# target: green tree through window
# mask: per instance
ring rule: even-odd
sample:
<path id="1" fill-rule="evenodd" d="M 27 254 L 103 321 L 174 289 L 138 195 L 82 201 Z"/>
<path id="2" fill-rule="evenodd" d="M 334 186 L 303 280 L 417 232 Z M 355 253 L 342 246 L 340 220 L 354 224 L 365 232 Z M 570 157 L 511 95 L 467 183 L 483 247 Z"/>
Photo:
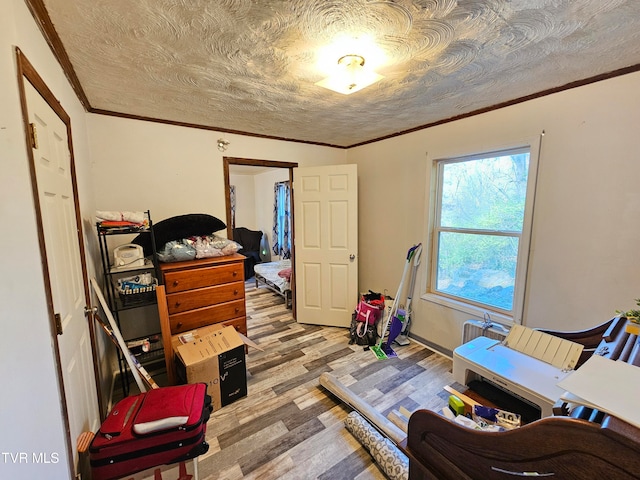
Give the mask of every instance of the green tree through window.
<path id="1" fill-rule="evenodd" d="M 475 156 L 438 161 L 438 202 L 434 239 L 435 279 L 431 287 L 438 293 L 481 306 L 487 306 L 510 313 L 513 309 L 519 251 L 525 213 L 530 152 L 528 148 Z"/>

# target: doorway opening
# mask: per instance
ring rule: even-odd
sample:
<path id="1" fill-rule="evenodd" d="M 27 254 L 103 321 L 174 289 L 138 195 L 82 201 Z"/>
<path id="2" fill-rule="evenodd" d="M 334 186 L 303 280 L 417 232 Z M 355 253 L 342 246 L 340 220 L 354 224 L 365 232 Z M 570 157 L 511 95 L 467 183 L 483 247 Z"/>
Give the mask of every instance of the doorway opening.
<path id="1" fill-rule="evenodd" d="M 285 252 L 280 248 L 273 250 L 274 242 L 278 243 L 278 239 L 273 236 L 274 202 L 274 186 L 279 183 L 286 182 L 293 185 L 293 169 L 299 165 L 294 162 L 287 162 L 229 157 L 223 157 L 223 169 L 225 192 L 227 234 L 228 238 L 236 240 L 234 236 L 234 229 L 241 227 L 262 231 L 263 235 L 263 241 L 261 245 L 261 261 L 272 260 L 271 256 L 282 257 L 289 257 L 292 265 L 294 265 L 294 240 L 293 236 L 295 221 L 295 216 L 293 208 L 293 194 L 291 190 L 289 235 L 290 245 L 290 250 Z M 295 274 L 292 273 L 290 282 L 292 311 L 295 319 Z M 242 199 L 243 191 L 251 190 L 253 198 L 247 199 Z M 241 185 L 236 185 L 234 183 L 245 183 L 246 189 Z M 234 182 L 230 181 L 233 176 Z"/>

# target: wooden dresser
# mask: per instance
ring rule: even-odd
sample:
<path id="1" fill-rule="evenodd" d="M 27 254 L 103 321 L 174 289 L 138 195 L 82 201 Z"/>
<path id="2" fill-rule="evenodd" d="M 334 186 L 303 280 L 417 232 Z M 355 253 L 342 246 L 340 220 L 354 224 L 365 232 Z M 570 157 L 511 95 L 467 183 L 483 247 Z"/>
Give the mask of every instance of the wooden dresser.
<path id="1" fill-rule="evenodd" d="M 162 283 L 157 290 L 159 315 L 164 347 L 165 359 L 169 381 L 172 385 L 176 382 L 171 337 L 180 333 L 213 324 L 230 325 L 243 334 L 247 335 L 244 277 L 244 256 L 237 254 L 226 256 L 181 262 L 160 264 Z"/>

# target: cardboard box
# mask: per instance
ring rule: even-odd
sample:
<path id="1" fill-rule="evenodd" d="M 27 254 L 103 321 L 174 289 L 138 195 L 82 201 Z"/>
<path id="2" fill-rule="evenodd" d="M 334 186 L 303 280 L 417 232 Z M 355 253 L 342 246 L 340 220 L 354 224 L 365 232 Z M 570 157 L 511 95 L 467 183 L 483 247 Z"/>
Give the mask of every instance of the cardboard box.
<path id="1" fill-rule="evenodd" d="M 245 347 L 242 338 L 234 328 L 230 326 L 221 327 L 212 325 L 171 337 L 174 350 L 177 375 L 179 379 L 188 383 L 202 382 L 207 384 L 207 392 L 212 398 L 215 411 L 247 395 L 247 386 L 245 352 Z"/>

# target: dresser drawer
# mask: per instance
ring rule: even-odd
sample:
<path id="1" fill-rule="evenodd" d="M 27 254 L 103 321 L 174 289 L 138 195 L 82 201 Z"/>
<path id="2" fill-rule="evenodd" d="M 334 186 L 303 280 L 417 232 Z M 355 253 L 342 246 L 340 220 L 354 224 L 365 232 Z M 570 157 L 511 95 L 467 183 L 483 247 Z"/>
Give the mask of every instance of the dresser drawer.
<path id="1" fill-rule="evenodd" d="M 235 328 L 239 332 L 246 336 L 247 336 L 246 317 L 242 317 L 236 318 L 219 322 L 215 324 L 219 327 L 227 326 L 231 326 Z M 209 326 L 210 325 L 200 325 L 193 328 L 187 329 L 186 331 L 196 330 L 202 328 Z M 184 332 L 179 332 L 178 335 L 182 333 Z"/>
<path id="2" fill-rule="evenodd" d="M 243 282 L 235 282 L 221 285 L 174 293 L 167 295 L 167 305 L 169 314 L 173 314 L 204 307 L 227 302 L 244 298 L 245 291 Z"/>
<path id="3" fill-rule="evenodd" d="M 231 326 L 235 328 L 239 332 L 246 336 L 247 335 L 246 318 L 245 316 L 237 318 L 223 321 L 214 324 L 220 327 L 225 326 Z M 200 326 L 195 328 L 201 328 Z"/>
<path id="4" fill-rule="evenodd" d="M 169 316 L 169 322 L 172 335 L 204 326 L 206 325 L 238 319 L 240 317 L 244 318 L 246 314 L 245 303 L 244 298 L 239 300 L 228 302 L 175 314 Z"/>
<path id="5" fill-rule="evenodd" d="M 194 269 L 186 269 L 181 271 L 167 272 L 164 275 L 164 282 L 167 294 L 209 286 L 244 280 L 243 262 L 238 262 L 233 264 Z"/>

